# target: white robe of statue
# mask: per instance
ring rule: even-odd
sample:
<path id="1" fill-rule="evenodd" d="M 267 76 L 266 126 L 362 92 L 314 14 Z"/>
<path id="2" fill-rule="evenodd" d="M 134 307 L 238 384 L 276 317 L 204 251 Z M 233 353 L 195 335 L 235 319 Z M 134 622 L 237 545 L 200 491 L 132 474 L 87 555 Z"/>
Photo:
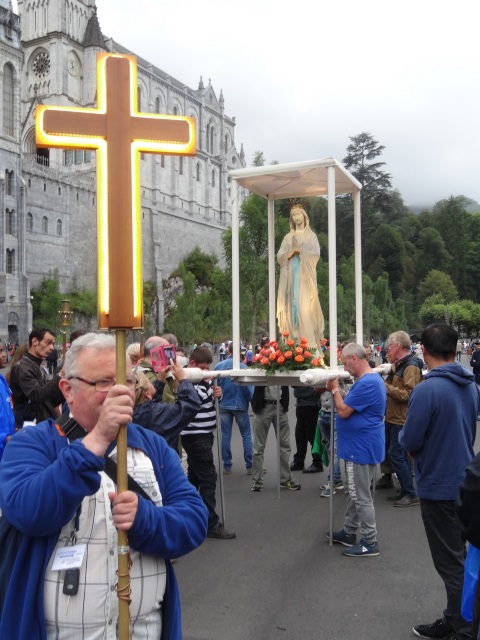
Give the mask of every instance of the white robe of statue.
<path id="1" fill-rule="evenodd" d="M 290 213 L 290 221 L 291 231 L 284 237 L 277 256 L 280 267 L 280 275 L 277 300 L 277 319 L 280 332 L 289 331 L 290 337 L 299 339 L 305 337 L 310 348 L 317 348 L 320 352 L 320 343 L 323 338 L 324 326 L 324 318 L 318 295 L 317 284 L 316 267 L 320 254 L 320 248 L 317 236 L 310 228 L 309 219 L 305 211 L 299 207 L 293 207 Z"/>

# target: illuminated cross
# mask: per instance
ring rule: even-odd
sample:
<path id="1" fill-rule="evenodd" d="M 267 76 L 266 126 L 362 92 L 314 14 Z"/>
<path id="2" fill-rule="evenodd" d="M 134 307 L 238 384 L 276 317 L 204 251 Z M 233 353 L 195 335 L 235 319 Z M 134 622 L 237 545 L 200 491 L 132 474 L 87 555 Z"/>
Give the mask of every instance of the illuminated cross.
<path id="1" fill-rule="evenodd" d="M 146 152 L 179 155 L 195 155 L 196 147 L 195 122 L 191 117 L 164 115 L 138 112 L 137 99 L 137 71 L 135 57 L 100 52 L 97 58 L 97 109 L 38 106 L 36 112 L 37 146 L 44 147 L 95 149 L 97 153 L 98 227 L 98 260 L 99 328 L 137 328 L 142 326 L 141 224 L 140 209 L 140 152 Z"/>

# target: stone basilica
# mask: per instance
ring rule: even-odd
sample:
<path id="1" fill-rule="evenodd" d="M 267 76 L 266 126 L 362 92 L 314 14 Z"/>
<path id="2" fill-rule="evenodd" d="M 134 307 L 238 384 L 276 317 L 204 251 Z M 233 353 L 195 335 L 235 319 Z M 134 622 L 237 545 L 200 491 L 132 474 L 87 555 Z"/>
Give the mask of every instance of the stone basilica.
<path id="1" fill-rule="evenodd" d="M 31 288 L 37 286 L 44 277 L 57 269 L 62 293 L 71 291 L 72 287 L 97 289 L 96 192 L 95 152 L 82 150 L 40 149 L 35 144 L 35 106 L 41 104 L 94 107 L 96 96 L 96 56 L 98 52 L 134 53 L 103 34 L 97 18 L 95 0 L 18 0 L 19 16 L 13 13 L 11 0 L 0 0 L 0 206 L 3 213 L 0 217 L 0 340 L 25 341 L 32 327 Z M 138 111 L 194 116 L 197 123 L 197 155 L 192 158 L 145 154 L 141 158 L 142 204 L 142 234 L 144 279 L 157 283 L 159 330 L 163 324 L 163 302 L 162 279 L 168 277 L 182 259 L 198 245 L 205 252 L 221 256 L 221 235 L 231 222 L 231 203 L 228 170 L 245 166 L 243 150 L 237 152 L 234 139 L 235 120 L 225 115 L 223 94 L 217 97 L 210 83 L 206 87 L 201 78 L 197 89 L 189 88 L 149 62 L 138 57 Z"/>

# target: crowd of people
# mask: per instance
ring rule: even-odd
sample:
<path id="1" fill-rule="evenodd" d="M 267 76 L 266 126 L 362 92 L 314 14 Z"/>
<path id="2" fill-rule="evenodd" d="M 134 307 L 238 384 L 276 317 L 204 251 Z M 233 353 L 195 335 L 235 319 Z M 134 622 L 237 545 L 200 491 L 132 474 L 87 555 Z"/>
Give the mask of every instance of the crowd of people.
<path id="1" fill-rule="evenodd" d="M 65 361 L 48 373 L 44 366 L 55 347 L 55 335 L 49 329 L 33 330 L 26 345 L 18 347 L 6 379 L 0 376 L 3 412 L 0 421 L 0 542 L 17 538 L 7 567 L 0 565 L 0 638 L 69 638 L 79 630 L 92 635 L 110 627 L 115 638 L 118 607 L 116 592 L 115 529 L 128 531 L 131 557 L 131 609 L 133 637 L 181 638 L 179 595 L 171 562 L 209 539 L 233 540 L 237 533 L 225 526 L 216 510 L 217 472 L 214 456 L 214 431 L 221 427 L 220 471 L 227 477 L 236 470 L 231 445 L 233 424 L 238 426 L 242 440 L 244 473 L 251 478 L 250 490 L 258 494 L 264 489 L 264 451 L 271 426 L 280 442 L 280 489 L 297 492 L 302 488 L 294 473 L 321 473 L 333 437 L 333 457 L 327 481 L 320 489 L 320 496 L 328 498 L 340 490 L 347 494 L 342 526 L 332 532 L 331 542 L 341 545 L 345 557 L 376 557 L 380 555 L 373 488 L 391 490 L 387 498 L 396 509 L 419 506 L 434 565 L 445 586 L 448 601 L 442 617 L 430 624 L 417 624 L 412 631 L 420 638 L 477 639 L 478 621 L 471 622 L 462 607 L 466 531 L 473 543 L 479 539 L 478 510 L 480 463 L 473 450 L 479 409 L 480 341 L 475 341 L 471 355 L 472 373 L 458 361 L 458 336 L 451 326 L 438 324 L 427 327 L 416 345 L 404 331 L 393 332 L 377 354 L 379 345 L 348 343 L 339 346 L 339 365 L 351 378 L 336 377 L 317 387 L 240 386 L 223 373 L 233 368 L 234 343 L 196 347 L 188 354 L 180 348 L 174 334 L 149 337 L 143 344 L 133 343 L 127 349 L 126 384 L 116 384 L 116 357 L 114 339 L 106 334 L 72 334 Z M 119 427 L 128 423 L 128 492 L 115 492 L 116 440 Z M 289 411 L 290 395 L 295 399 L 295 454 L 291 457 Z M 239 367 L 246 370 L 256 349 L 245 344 Z M 392 366 L 382 373 L 375 368 L 383 358 Z M 0 367 L 6 367 L 5 346 L 0 344 Z M 159 364 L 157 357 L 161 350 L 170 357 Z M 377 464 L 383 475 L 375 482 Z M 213 354 L 220 360 L 213 368 Z"/>

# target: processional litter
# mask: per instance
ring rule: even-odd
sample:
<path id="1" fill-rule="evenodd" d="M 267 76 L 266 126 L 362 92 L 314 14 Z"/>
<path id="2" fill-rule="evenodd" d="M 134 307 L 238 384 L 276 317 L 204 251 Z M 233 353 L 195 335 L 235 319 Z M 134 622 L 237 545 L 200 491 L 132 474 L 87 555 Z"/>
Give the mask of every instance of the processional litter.
<path id="1" fill-rule="evenodd" d="M 234 350 L 231 377 L 239 384 L 276 386 L 278 398 L 280 385 L 297 386 L 318 386 L 335 377 L 344 378 L 350 377 L 346 371 L 338 370 L 337 347 L 337 280 L 336 257 L 336 195 L 352 194 L 354 215 L 355 298 L 356 320 L 356 342 L 363 344 L 361 239 L 360 184 L 334 157 L 320 160 L 235 170 L 230 172 L 232 183 L 232 336 L 233 344 L 240 344 L 239 259 L 239 188 L 243 187 L 268 200 L 268 237 L 269 294 L 268 299 L 270 340 L 275 340 L 277 335 L 275 276 L 275 221 L 274 206 L 275 200 L 320 196 L 327 197 L 328 206 L 329 335 L 330 345 L 330 370 L 317 369 L 270 373 L 259 369 L 240 369 L 239 350 Z M 333 479 L 333 450 L 334 446 L 333 429 L 334 411 L 331 416 L 330 461 L 330 478 Z M 280 454 L 279 437 L 277 437 L 277 478 L 278 494 L 280 497 Z M 330 545 L 332 540 L 333 516 L 333 490 L 330 494 Z M 279 402 L 277 402 L 277 434 L 279 434 Z"/>

